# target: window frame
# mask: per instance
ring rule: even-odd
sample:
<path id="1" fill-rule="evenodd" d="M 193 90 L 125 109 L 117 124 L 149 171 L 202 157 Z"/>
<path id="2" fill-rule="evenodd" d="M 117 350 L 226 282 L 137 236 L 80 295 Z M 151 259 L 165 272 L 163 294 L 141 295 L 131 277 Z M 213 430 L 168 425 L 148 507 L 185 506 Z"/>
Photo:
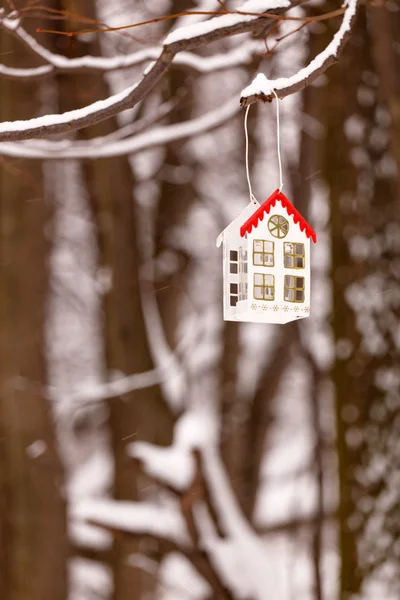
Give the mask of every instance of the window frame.
<path id="1" fill-rule="evenodd" d="M 255 300 L 262 301 L 275 301 L 275 277 L 273 274 L 255 273 L 253 275 L 253 296 Z M 256 288 L 262 289 L 262 293 L 263 297 L 261 298 L 256 298 L 255 293 Z M 262 276 L 263 286 L 256 285 L 256 276 Z M 265 291 L 268 289 L 272 289 L 272 297 L 266 297 Z M 267 277 L 272 277 L 272 285 L 266 285 L 265 282 Z"/>
<path id="2" fill-rule="evenodd" d="M 282 215 L 274 214 L 269 218 L 268 223 L 268 231 L 274 238 L 282 240 L 288 235 L 290 229 L 290 225 L 288 219 Z M 285 232 L 282 228 L 283 225 L 287 225 L 287 231 Z M 274 219 L 278 219 L 278 223 L 274 223 Z M 279 235 L 281 231 L 284 235 Z M 272 232 L 276 231 L 276 233 Z"/>
<path id="3" fill-rule="evenodd" d="M 284 275 L 284 302 L 294 303 L 299 304 L 305 302 L 305 276 L 295 275 Z M 290 300 L 286 299 L 286 291 L 293 291 L 294 299 Z M 303 300 L 296 300 L 296 293 L 300 290 L 303 294 Z M 286 281 L 290 278 L 294 279 L 293 280 L 294 284 L 293 286 L 288 285 Z M 297 279 L 302 279 L 302 287 L 297 286 Z"/>
<path id="4" fill-rule="evenodd" d="M 253 239 L 253 250 L 252 254 L 253 266 L 258 267 L 270 268 L 275 266 L 275 242 L 271 240 L 259 239 Z M 260 252 L 255 250 L 255 243 L 257 242 L 262 243 L 263 250 Z M 262 256 L 262 264 L 255 264 L 255 255 L 257 254 Z M 272 264 L 265 264 L 265 256 L 272 256 Z M 272 252 L 265 251 L 266 244 L 272 244 Z"/>
<path id="5" fill-rule="evenodd" d="M 237 304 L 239 300 L 239 283 L 234 282 L 230 282 L 229 291 L 230 307 L 236 307 Z M 235 285 L 236 287 L 236 292 L 232 289 Z"/>
<path id="6" fill-rule="evenodd" d="M 229 273 L 234 275 L 238 275 L 239 273 L 239 251 L 237 250 L 229 250 Z M 236 253 L 236 259 L 232 258 L 232 253 Z M 236 270 L 232 270 L 233 267 L 236 267 Z"/>
<path id="7" fill-rule="evenodd" d="M 305 253 L 305 244 L 300 242 L 284 242 L 284 247 L 283 260 L 284 268 L 288 269 L 301 270 L 306 268 Z M 286 258 L 293 258 L 293 264 L 294 266 L 290 267 L 291 266 L 286 266 L 285 261 Z M 296 260 L 299 258 L 303 259 L 303 266 L 299 267 L 295 266 Z M 286 251 L 286 245 L 291 243 L 292 247 L 292 252 L 290 253 Z M 296 253 L 296 246 L 300 246 L 298 245 L 302 246 L 302 254 Z"/>

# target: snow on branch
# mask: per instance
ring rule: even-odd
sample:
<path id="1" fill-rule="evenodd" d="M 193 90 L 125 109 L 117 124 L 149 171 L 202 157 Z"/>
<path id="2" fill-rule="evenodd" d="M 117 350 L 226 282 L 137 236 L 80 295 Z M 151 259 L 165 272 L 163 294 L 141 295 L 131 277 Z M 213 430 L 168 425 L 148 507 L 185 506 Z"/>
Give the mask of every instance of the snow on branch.
<path id="1" fill-rule="evenodd" d="M 181 499 L 180 504 L 194 548 L 200 548 L 212 567 L 214 577 L 218 580 L 220 589 L 225 590 L 226 594 L 218 597 L 235 598 L 251 598 L 255 600 L 265 600 L 265 590 L 269 590 L 274 598 L 279 596 L 274 587 L 271 563 L 271 556 L 267 555 L 262 539 L 256 533 L 241 511 L 219 454 L 219 431 L 217 415 L 206 408 L 189 411 L 180 418 L 175 427 L 173 445 L 166 449 L 142 442 L 132 443 L 129 448 L 129 454 L 140 460 L 145 472 L 158 482 L 176 490 Z"/>
<path id="2" fill-rule="evenodd" d="M 41 159 L 91 159 L 106 158 L 127 155 L 132 155 L 140 151 L 178 140 L 196 136 L 222 125 L 241 110 L 236 98 L 227 102 L 221 106 L 199 117 L 184 122 L 154 128 L 126 139 L 112 141 L 109 137 L 103 137 L 95 138 L 89 142 L 74 142 L 69 140 L 57 142 L 43 140 L 22 143 L 6 142 L 0 143 L 0 154 L 4 156 Z"/>
<path id="3" fill-rule="evenodd" d="M 0 64 L 0 77 L 20 81 L 35 80 L 40 79 L 46 77 L 54 72 L 54 68 L 50 65 L 43 65 L 38 67 L 28 68 L 18 68 L 10 67 Z"/>
<path id="4" fill-rule="evenodd" d="M 274 99 L 273 89 L 279 98 L 283 98 L 289 95 L 302 90 L 328 69 L 333 64 L 337 61 L 343 49 L 351 34 L 355 21 L 357 8 L 360 0 L 346 0 L 347 8 L 344 14 L 341 26 L 329 45 L 315 58 L 310 63 L 296 74 L 288 78 L 281 78 L 274 80 L 270 80 L 262 73 L 258 74 L 251 84 L 242 91 L 241 98 L 241 106 L 247 106 L 259 100 L 266 102 L 270 102 Z"/>
<path id="5" fill-rule="evenodd" d="M 44 137 L 50 134 L 63 133 L 98 123 L 113 116 L 119 112 L 134 105 L 145 97 L 145 89 L 152 89 L 169 67 L 170 61 L 166 55 L 163 60 L 159 59 L 148 74 L 144 76 L 140 83 L 136 83 L 118 94 L 113 95 L 104 100 L 98 101 L 84 108 L 66 112 L 62 114 L 47 115 L 27 120 L 0 123 L 0 140 L 19 140 Z"/>
<path id="6" fill-rule="evenodd" d="M 170 67 L 176 55 L 181 52 L 196 49 L 231 36 L 247 32 L 260 33 L 265 26 L 265 19 L 262 15 L 273 9 L 290 7 L 288 0 L 250 0 L 240 7 L 244 11 L 253 11 L 254 15 L 235 14 L 225 15 L 189 26 L 183 27 L 174 32 L 175 38 L 165 40 L 162 52 L 154 63 L 145 71 L 141 80 L 120 93 L 103 100 L 94 103 L 84 108 L 67 112 L 61 115 L 48 115 L 24 121 L 5 122 L 0 124 L 0 141 L 10 141 L 44 137 L 51 134 L 58 134 L 68 132 L 96 124 L 134 106 L 145 97 L 155 86 Z M 18 29 L 19 23 L 14 21 L 9 25 L 10 31 Z M 35 46 L 38 53 L 43 51 Z"/>
<path id="7" fill-rule="evenodd" d="M 155 369 L 141 373 L 126 376 L 107 383 L 97 384 L 81 386 L 79 389 L 69 392 L 55 388 L 48 388 L 45 396 L 52 401 L 62 401 L 79 405 L 95 403 L 125 395 L 134 391 L 149 388 L 160 384 L 167 375 L 167 369 Z"/>
<path id="8" fill-rule="evenodd" d="M 162 539 L 168 540 L 183 547 L 189 547 L 190 544 L 184 521 L 177 509 L 171 506 L 161 506 L 148 502 L 120 501 L 103 499 L 81 500 L 72 509 L 73 524 L 88 523 L 102 527 L 140 535 L 150 535 Z"/>
<path id="9" fill-rule="evenodd" d="M 136 442 L 128 445 L 128 454 L 141 462 L 146 473 L 171 488 L 183 493 L 192 483 L 196 471 L 193 451 L 201 448 L 210 444 L 215 445 L 218 433 L 214 420 L 207 411 L 189 411 L 180 418 L 174 428 L 174 443 L 169 447 L 160 447 L 144 442 Z"/>
<path id="10" fill-rule="evenodd" d="M 291 3 L 287 0 L 249 0 L 241 6 L 241 11 L 227 14 L 180 28 L 168 35 L 164 42 L 163 49 L 155 61 L 145 71 L 141 80 L 120 93 L 94 103 L 84 108 L 67 112 L 63 114 L 48 115 L 24 121 L 5 122 L 0 124 L 0 141 L 10 141 L 44 137 L 50 134 L 65 133 L 98 123 L 136 105 L 140 101 L 152 90 L 169 68 L 177 55 L 209 44 L 233 35 L 247 32 L 260 33 L 265 26 L 265 16 L 270 10 L 281 11 L 297 4 L 297 0 Z M 355 21 L 356 11 L 360 0 L 347 0 L 347 8 L 340 28 L 327 48 L 306 67 L 290 78 L 283 78 L 272 81 L 260 73 L 255 79 L 242 93 L 241 104 L 245 106 L 260 100 L 272 101 L 274 89 L 280 98 L 299 91 L 312 82 L 332 64 L 336 62 L 350 34 Z M 39 73 L 43 74 L 48 65 L 67 70 L 72 63 L 63 57 L 50 53 L 25 31 L 21 29 L 17 20 L 2 18 L 3 26 L 19 37 L 38 55 L 49 64 L 42 67 L 37 67 Z M 91 61 L 98 60 L 98 66 L 104 67 L 106 59 L 90 57 L 82 57 L 81 67 L 89 68 Z M 200 57 L 191 57 L 188 63 L 199 65 Z"/>
<path id="11" fill-rule="evenodd" d="M 249 0 L 240 7 L 236 13 L 231 13 L 213 18 L 209 20 L 182 27 L 169 34 L 164 41 L 164 45 L 169 45 L 181 41 L 188 41 L 195 40 L 203 36 L 222 29 L 234 27 L 236 25 L 240 26 L 245 22 L 250 22 L 256 20 L 258 16 L 240 13 L 256 13 L 261 14 L 270 10 L 281 8 L 289 8 L 291 5 L 290 0 Z"/>
<path id="12" fill-rule="evenodd" d="M 162 47 L 150 47 L 125 55 L 119 55 L 112 57 L 106 57 L 86 55 L 78 58 L 69 58 L 52 52 L 43 46 L 20 25 L 16 27 L 14 19 L 0 18 L 0 27 L 14 36 L 20 41 L 35 55 L 48 64 L 30 68 L 17 68 L 0 65 L 0 76 L 16 80 L 30 80 L 43 78 L 58 72 L 77 73 L 105 73 L 125 69 L 158 59 L 162 52 Z M 263 44 L 258 40 L 249 40 L 240 47 L 225 53 L 207 57 L 199 56 L 187 51 L 181 52 L 174 57 L 173 64 L 201 73 L 208 73 L 248 64 L 257 52 L 262 52 Z"/>

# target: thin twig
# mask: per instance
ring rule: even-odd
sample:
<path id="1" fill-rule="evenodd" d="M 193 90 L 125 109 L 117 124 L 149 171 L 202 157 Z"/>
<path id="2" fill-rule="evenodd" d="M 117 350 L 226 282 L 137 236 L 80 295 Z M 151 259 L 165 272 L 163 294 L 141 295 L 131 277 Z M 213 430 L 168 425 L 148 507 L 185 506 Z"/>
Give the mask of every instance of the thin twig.
<path id="1" fill-rule="evenodd" d="M 205 16 L 216 17 L 226 15 L 238 15 L 267 18 L 272 20 L 299 21 L 316 22 L 330 19 L 344 13 L 347 8 L 340 8 L 322 15 L 318 15 L 314 17 L 300 17 L 281 15 L 266 12 L 264 13 L 259 13 L 243 11 L 202 11 L 188 10 L 177 13 L 126 25 L 115 27 L 105 27 L 101 29 L 92 29 L 76 31 L 64 31 L 40 28 L 35 29 L 37 32 L 42 33 L 56 34 L 70 37 L 72 36 L 97 33 L 114 32 L 150 25 L 187 16 Z"/>

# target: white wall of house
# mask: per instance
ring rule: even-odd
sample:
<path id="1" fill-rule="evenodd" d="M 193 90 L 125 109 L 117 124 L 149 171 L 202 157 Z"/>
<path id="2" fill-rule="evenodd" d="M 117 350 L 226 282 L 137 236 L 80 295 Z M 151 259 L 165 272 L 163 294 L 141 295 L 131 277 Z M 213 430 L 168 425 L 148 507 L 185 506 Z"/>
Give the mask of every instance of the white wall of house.
<path id="1" fill-rule="evenodd" d="M 223 294 L 224 320 L 238 320 L 237 315 L 237 308 L 230 305 L 230 287 L 231 283 L 235 284 L 239 287 L 240 280 L 239 273 L 239 265 L 236 273 L 230 273 L 230 252 L 234 251 L 238 252 L 238 258 L 240 246 L 247 249 L 247 243 L 246 239 L 240 236 L 240 228 L 253 213 L 258 209 L 253 203 L 249 203 L 224 231 L 221 235 L 223 242 Z"/>

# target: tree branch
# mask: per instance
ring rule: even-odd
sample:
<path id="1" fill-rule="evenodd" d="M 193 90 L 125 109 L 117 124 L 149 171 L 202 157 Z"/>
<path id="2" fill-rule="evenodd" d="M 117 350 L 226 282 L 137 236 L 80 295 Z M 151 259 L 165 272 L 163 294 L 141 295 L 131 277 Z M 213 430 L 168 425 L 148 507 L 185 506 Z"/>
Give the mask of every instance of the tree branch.
<path id="1" fill-rule="evenodd" d="M 20 143 L 6 142 L 0 143 L 0 155 L 22 158 L 30 158 L 51 160 L 68 159 L 91 159 L 106 158 L 125 155 L 132 155 L 140 151 L 182 139 L 195 136 L 216 128 L 225 123 L 239 112 L 240 107 L 235 99 L 229 101 L 204 115 L 185 122 L 157 127 L 150 130 L 126 139 L 112 141 L 103 137 L 95 138 L 89 142 L 80 142 L 64 141 L 58 142 L 46 140 Z"/>
<path id="2" fill-rule="evenodd" d="M 105 73 L 130 68 L 148 62 L 157 60 L 162 52 L 162 46 L 155 46 L 125 55 L 119 55 L 112 57 L 93 56 L 89 55 L 76 58 L 70 58 L 52 52 L 43 46 L 21 26 L 15 26 L 15 21 L 7 18 L 1 19 L 0 11 L 0 28 L 11 34 L 24 44 L 27 49 L 40 60 L 44 60 L 47 64 L 31 68 L 17 68 L 0 65 L 0 76 L 20 81 L 45 78 L 56 73 Z M 209 73 L 249 63 L 255 53 L 262 52 L 263 44 L 258 40 L 249 40 L 246 44 L 225 53 L 207 57 L 200 56 L 184 51 L 175 56 L 173 64 L 198 73 Z"/>
<path id="3" fill-rule="evenodd" d="M 265 26 L 268 11 L 262 16 L 237 13 L 223 15 L 214 19 L 178 29 L 168 35 L 164 42 L 163 50 L 151 67 L 145 71 L 141 80 L 127 89 L 104 100 L 96 102 L 84 108 L 67 112 L 61 115 L 49 115 L 25 121 L 7 122 L 0 124 L 0 140 L 9 141 L 44 137 L 48 135 L 68 132 L 96 124 L 134 106 L 149 94 L 170 67 L 177 54 L 190 51 L 231 36 L 246 32 L 261 33 Z M 261 74 L 242 92 L 241 105 L 246 106 L 259 100 L 269 103 L 273 98 L 273 88 L 280 98 L 301 90 L 311 83 L 331 65 L 337 61 L 351 33 L 354 23 L 359 0 L 348 0 L 347 8 L 340 28 L 327 48 L 306 67 L 290 78 L 271 81 Z M 49 62 L 63 58 L 63 63 L 57 66 L 65 69 L 65 58 L 50 53 L 19 27 L 19 22 L 3 18 L 3 25 L 20 37 L 34 52 Z M 271 1 L 266 3 L 266 8 L 275 9 L 275 13 L 296 5 L 298 1 L 289 4 L 288 0 L 276 0 L 271 7 Z M 84 57 L 83 61 L 93 61 L 95 57 Z"/>
<path id="4" fill-rule="evenodd" d="M 137 83 L 120 93 L 81 109 L 67 112 L 61 115 L 48 115 L 25 121 L 7 122 L 0 124 L 0 140 L 7 141 L 44 137 L 51 134 L 61 134 L 96 124 L 134 106 L 149 94 L 170 67 L 175 56 L 182 51 L 193 50 L 234 35 L 249 32 L 257 33 L 261 32 L 265 25 L 265 17 L 238 15 L 226 15 L 213 19 L 213 25 L 208 25 L 209 30 L 203 28 L 205 24 L 201 23 L 178 30 L 166 38 L 163 50 L 158 58 L 144 74 L 141 80 Z M 277 0 L 275 7 L 281 5 L 287 6 L 287 0 Z M 18 22 L 13 26 L 18 29 Z"/>
<path id="5" fill-rule="evenodd" d="M 258 101 L 267 102 L 271 102 L 274 97 L 273 89 L 277 95 L 281 99 L 289 95 L 300 91 L 313 82 L 332 65 L 337 62 L 342 51 L 351 35 L 352 30 L 355 22 L 356 14 L 360 0 L 347 0 L 347 8 L 344 14 L 341 26 L 331 42 L 312 62 L 290 78 L 280 78 L 276 80 L 270 80 L 263 74 L 258 74 L 251 84 L 246 88 L 242 92 L 240 101 L 242 106 L 248 106 Z"/>

